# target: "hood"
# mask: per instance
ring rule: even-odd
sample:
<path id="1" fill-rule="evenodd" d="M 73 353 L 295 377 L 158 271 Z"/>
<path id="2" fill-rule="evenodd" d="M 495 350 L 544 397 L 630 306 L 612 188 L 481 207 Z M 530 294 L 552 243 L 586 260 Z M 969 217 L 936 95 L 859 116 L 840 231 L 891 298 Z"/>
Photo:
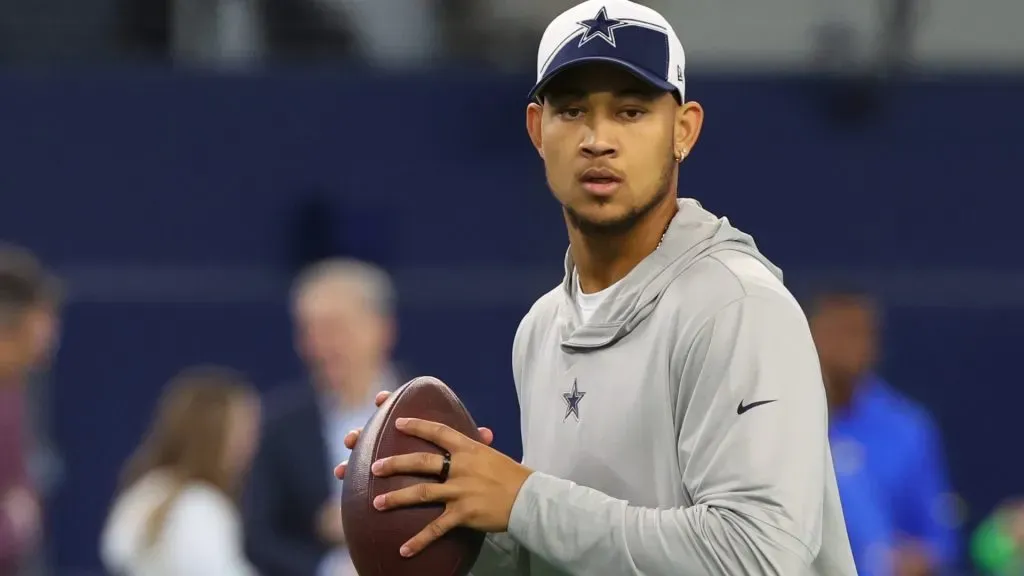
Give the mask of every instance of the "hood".
<path id="1" fill-rule="evenodd" d="M 614 286 L 607 298 L 595 312 L 589 323 L 582 325 L 575 303 L 576 284 L 574 280 L 575 266 L 568 250 L 565 259 L 565 276 L 562 285 L 571 319 L 563 336 L 563 347 L 578 349 L 600 348 L 611 344 L 628 334 L 643 322 L 652 312 L 670 284 L 690 266 L 701 259 L 720 251 L 736 251 L 746 253 L 760 261 L 781 280 L 783 272 L 759 252 L 751 236 L 733 227 L 726 218 L 717 217 L 703 208 L 696 200 L 679 198 L 677 212 L 667 228 L 660 247 L 644 259 L 625 277 Z"/>

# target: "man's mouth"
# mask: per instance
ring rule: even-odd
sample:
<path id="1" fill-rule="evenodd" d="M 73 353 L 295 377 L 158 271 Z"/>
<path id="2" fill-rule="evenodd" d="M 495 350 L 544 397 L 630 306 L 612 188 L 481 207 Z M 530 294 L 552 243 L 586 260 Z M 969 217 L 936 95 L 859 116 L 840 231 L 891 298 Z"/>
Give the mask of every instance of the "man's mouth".
<path id="1" fill-rule="evenodd" d="M 605 168 L 589 168 L 582 173 L 579 179 L 584 189 L 592 194 L 600 196 L 608 196 L 615 192 L 621 184 L 623 180 L 615 171 Z"/>

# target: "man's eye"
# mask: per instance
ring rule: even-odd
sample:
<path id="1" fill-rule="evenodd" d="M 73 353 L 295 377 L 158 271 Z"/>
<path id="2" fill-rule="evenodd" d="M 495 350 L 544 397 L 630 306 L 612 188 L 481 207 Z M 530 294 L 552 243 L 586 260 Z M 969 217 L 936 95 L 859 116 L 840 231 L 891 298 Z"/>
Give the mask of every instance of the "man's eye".
<path id="1" fill-rule="evenodd" d="M 566 108 L 559 111 L 559 115 L 562 119 L 567 120 L 573 120 L 577 119 L 582 116 L 582 110 L 575 108 Z"/>
<path id="2" fill-rule="evenodd" d="M 628 109 L 621 112 L 621 114 L 625 119 L 630 120 L 638 120 L 644 116 L 645 112 L 644 110 L 636 109 Z"/>

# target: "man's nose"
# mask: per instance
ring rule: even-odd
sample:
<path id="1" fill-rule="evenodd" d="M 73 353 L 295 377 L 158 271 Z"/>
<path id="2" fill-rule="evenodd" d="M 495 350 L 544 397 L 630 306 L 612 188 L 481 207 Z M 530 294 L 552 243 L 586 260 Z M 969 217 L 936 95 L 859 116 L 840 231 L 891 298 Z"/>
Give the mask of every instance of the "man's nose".
<path id="1" fill-rule="evenodd" d="M 596 121 L 590 127 L 587 136 L 580 145 L 580 151 L 586 158 L 595 158 L 607 156 L 614 157 L 617 153 L 617 147 L 611 137 L 610 130 L 606 122 Z"/>

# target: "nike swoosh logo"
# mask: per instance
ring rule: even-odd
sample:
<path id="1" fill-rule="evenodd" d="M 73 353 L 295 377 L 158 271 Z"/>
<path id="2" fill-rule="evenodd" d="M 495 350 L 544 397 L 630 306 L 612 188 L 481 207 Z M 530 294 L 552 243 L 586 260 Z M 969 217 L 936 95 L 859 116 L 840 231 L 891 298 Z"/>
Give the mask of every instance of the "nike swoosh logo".
<path id="1" fill-rule="evenodd" d="M 753 408 L 756 407 L 774 402 L 777 400 L 770 400 L 758 401 L 750 403 L 751 404 L 744 405 L 742 399 L 737 408 L 737 414 L 741 415 Z"/>

